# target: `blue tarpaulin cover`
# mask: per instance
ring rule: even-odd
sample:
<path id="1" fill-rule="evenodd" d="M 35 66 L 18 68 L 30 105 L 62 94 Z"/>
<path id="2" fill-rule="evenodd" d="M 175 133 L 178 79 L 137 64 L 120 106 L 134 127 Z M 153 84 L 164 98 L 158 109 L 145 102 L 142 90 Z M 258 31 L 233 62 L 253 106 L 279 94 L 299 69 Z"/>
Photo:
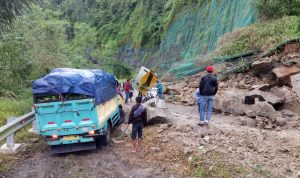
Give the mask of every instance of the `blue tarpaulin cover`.
<path id="1" fill-rule="evenodd" d="M 89 96 L 94 97 L 97 105 L 109 100 L 117 95 L 116 84 L 116 80 L 114 76 L 101 70 L 96 69 L 88 70 L 77 69 L 63 68 L 55 68 L 48 74 L 42 78 L 34 81 L 33 84 L 33 94 L 51 95 L 70 94 L 81 94 Z"/>

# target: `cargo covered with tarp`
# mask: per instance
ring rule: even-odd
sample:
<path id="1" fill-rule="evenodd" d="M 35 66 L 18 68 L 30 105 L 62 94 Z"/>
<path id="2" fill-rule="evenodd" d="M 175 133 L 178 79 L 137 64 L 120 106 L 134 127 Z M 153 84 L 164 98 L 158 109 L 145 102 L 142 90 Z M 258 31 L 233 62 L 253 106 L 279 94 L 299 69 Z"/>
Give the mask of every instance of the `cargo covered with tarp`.
<path id="1" fill-rule="evenodd" d="M 46 96 L 59 97 L 62 101 L 64 98 L 64 96 L 77 96 L 94 97 L 97 105 L 105 102 L 109 100 L 117 95 L 116 84 L 116 80 L 114 76 L 101 70 L 96 69 L 86 70 L 79 69 L 61 68 L 54 69 L 48 74 L 42 78 L 34 81 L 32 87 L 33 96 Z M 51 101 L 51 99 L 48 100 Z"/>

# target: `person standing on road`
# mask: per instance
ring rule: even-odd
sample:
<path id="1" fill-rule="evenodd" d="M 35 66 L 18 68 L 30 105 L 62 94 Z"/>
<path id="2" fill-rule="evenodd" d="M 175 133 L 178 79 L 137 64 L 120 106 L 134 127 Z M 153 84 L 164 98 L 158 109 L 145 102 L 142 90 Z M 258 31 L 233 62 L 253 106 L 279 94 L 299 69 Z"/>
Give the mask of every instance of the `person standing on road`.
<path id="1" fill-rule="evenodd" d="M 158 89 L 157 93 L 159 98 L 162 99 L 163 99 L 163 86 L 157 79 L 156 84 L 156 88 Z"/>
<path id="2" fill-rule="evenodd" d="M 136 96 L 136 105 L 133 106 L 129 115 L 129 124 L 133 123 L 132 124 L 132 140 L 133 148 L 132 152 L 134 153 L 138 151 L 141 147 L 142 141 L 143 132 L 143 128 L 147 123 L 147 112 L 145 107 L 141 104 L 142 100 L 142 98 L 138 96 L 137 98 Z M 138 136 L 138 141 L 137 139 Z"/>
<path id="3" fill-rule="evenodd" d="M 129 103 L 128 102 L 129 97 L 130 93 L 129 95 L 130 91 L 130 79 L 127 79 L 127 83 L 126 81 L 124 86 L 125 94 L 125 104 Z"/>
<path id="4" fill-rule="evenodd" d="M 194 95 L 196 102 L 196 103 L 198 107 L 198 111 L 200 114 L 200 96 L 201 98 L 199 89 L 198 87 L 194 93 Z"/>
<path id="5" fill-rule="evenodd" d="M 129 86 L 129 90 L 130 88 L 129 94 L 129 98 L 132 103 L 133 92 L 134 90 L 132 86 L 131 80 L 130 79 Z"/>
<path id="6" fill-rule="evenodd" d="M 213 74 L 213 66 L 208 66 L 206 69 L 208 73 L 208 74 L 201 78 L 200 85 L 199 84 L 200 100 L 199 98 L 200 104 L 200 123 L 197 125 L 203 126 L 204 124 L 208 125 L 210 121 L 212 113 L 213 101 L 213 96 L 217 93 L 218 89 L 218 84 L 216 75 Z M 206 118 L 205 116 L 206 114 Z"/>
<path id="7" fill-rule="evenodd" d="M 122 98 L 122 101 L 124 99 L 123 95 L 121 91 L 121 86 L 119 82 L 117 82 L 116 87 L 118 95 Z"/>

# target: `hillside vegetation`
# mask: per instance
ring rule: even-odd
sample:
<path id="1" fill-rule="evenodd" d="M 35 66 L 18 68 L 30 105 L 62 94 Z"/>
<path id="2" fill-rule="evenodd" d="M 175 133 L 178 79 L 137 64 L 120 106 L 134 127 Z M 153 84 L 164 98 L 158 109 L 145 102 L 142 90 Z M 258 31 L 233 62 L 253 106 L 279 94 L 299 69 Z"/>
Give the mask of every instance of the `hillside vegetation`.
<path id="1" fill-rule="evenodd" d="M 41 0 L 0 0 L 0 74 L 1 78 L 0 87 L 0 127 L 6 123 L 6 118 L 12 116 L 18 116 L 30 111 L 32 106 L 31 87 L 32 81 L 45 75 L 52 69 L 58 67 L 85 68 L 98 68 L 114 74 L 117 78 L 122 79 L 133 77 L 137 69 L 142 65 L 152 68 L 161 76 L 168 75 L 180 76 L 182 78 L 197 73 L 214 59 L 223 59 L 219 56 L 230 56 L 255 50 L 260 51 L 266 51 L 282 41 L 295 38 L 300 36 L 300 0 Z M 203 177 L 210 176 L 231 177 L 235 174 L 240 174 L 244 170 L 226 163 L 216 161 L 216 165 L 207 158 L 208 164 L 201 159 L 196 159 L 194 164 L 195 176 Z M 10 170 L 18 160 L 13 157 L 3 156 L 0 166 L 0 173 Z M 241 137 L 231 137 L 232 128 L 228 132 L 232 144 L 246 137 L 259 145 L 260 140 L 251 137 L 256 134 L 251 131 L 245 135 L 244 131 Z M 26 128 L 16 136 L 16 141 L 26 142 L 31 139 Z M 227 134 L 222 133 L 217 136 L 220 147 L 228 146 L 231 142 L 223 142 Z M 228 123 L 227 130 L 233 126 L 228 117 L 224 121 L 217 119 L 220 126 Z M 276 146 L 271 153 L 270 146 L 266 145 L 266 152 L 276 155 L 278 151 Z M 185 135 L 177 144 L 174 138 L 176 149 L 181 144 L 187 141 Z M 263 175 L 264 171 L 259 164 L 255 164 L 256 171 Z M 100 159 L 94 157 L 95 164 L 89 161 L 89 165 L 96 165 Z M 198 144 L 194 139 L 202 139 L 196 135 L 192 142 Z M 268 143 L 273 144 L 273 137 L 270 137 Z M 177 115 L 171 118 L 178 122 Z M 186 110 L 182 110 L 182 114 L 187 115 Z M 293 154 L 284 150 L 279 152 Z M 219 170 L 212 166 L 224 168 Z M 287 144 L 285 141 L 277 145 Z M 153 138 L 157 144 L 157 137 Z M 26 151 L 26 158 L 30 152 Z M 127 151 L 125 156 L 131 155 Z M 158 158 L 163 158 L 160 153 Z M 30 168 L 36 164 L 30 164 Z M 156 155 L 151 152 L 150 156 Z M 66 164 L 62 160 L 61 164 Z"/>
<path id="2" fill-rule="evenodd" d="M 280 1 L 282 0 L 255 0 L 254 3 L 257 9 L 258 15 L 260 16 L 261 22 L 240 30 L 235 31 L 223 37 L 219 44 L 219 48 L 215 54 L 224 55 L 231 55 L 239 53 L 246 52 L 252 50 L 261 50 L 265 51 L 273 47 L 277 44 L 285 40 L 292 39 L 300 36 L 300 1 L 298 0 Z"/>
<path id="3" fill-rule="evenodd" d="M 151 1 L 143 0 L 47 0 L 32 4 L 30 9 L 22 11 L 24 15 L 18 18 L 14 17 L 10 23 L 14 22 L 13 26 L 5 30 L 1 29 L 0 38 L 0 74 L 2 78 L 0 85 L 0 97 L 18 101 L 25 98 L 31 97 L 31 82 L 49 72 L 52 68 L 59 67 L 88 68 L 100 68 L 115 74 L 119 78 L 124 78 L 132 76 L 133 70 L 143 65 L 156 69 L 162 74 L 179 65 L 185 65 L 194 70 L 198 66 L 194 64 L 205 60 L 207 54 L 212 57 L 223 55 L 231 55 L 255 49 L 266 50 L 281 41 L 299 36 L 299 0 L 282 1 L 278 0 L 253 0 L 253 4 L 247 0 L 235 0 L 228 2 L 217 0 L 206 1 L 200 0 L 155 0 Z M 31 1 L 27 1 L 23 8 L 28 6 Z M 8 16 L 0 13 L 2 19 Z M 219 40 L 218 49 L 214 50 Z M 226 32 L 224 39 L 220 40 Z"/>

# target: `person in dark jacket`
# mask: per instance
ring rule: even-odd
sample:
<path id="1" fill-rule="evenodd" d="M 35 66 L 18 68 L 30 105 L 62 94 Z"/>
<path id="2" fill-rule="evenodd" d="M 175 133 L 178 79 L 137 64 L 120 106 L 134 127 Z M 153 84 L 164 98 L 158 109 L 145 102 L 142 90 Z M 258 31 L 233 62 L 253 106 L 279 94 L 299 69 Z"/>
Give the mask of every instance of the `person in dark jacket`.
<path id="1" fill-rule="evenodd" d="M 210 121 L 212 113 L 213 100 L 213 96 L 217 93 L 218 89 L 218 84 L 216 75 L 213 74 L 213 66 L 208 66 L 206 69 L 208 73 L 208 74 L 201 78 L 200 85 L 199 84 L 200 98 L 200 121 L 199 125 L 202 126 L 205 124 L 208 125 Z M 206 113 L 206 118 L 205 116 Z"/>
<path id="2" fill-rule="evenodd" d="M 133 123 L 132 124 L 132 135 L 133 151 L 131 152 L 135 153 L 141 147 L 142 141 L 143 132 L 143 128 L 147 123 L 147 112 L 145 107 L 141 104 L 142 100 L 142 97 L 138 97 L 140 96 L 136 97 L 136 102 L 137 104 L 133 106 L 129 115 L 129 124 Z M 138 141 L 137 139 L 138 136 Z"/>

